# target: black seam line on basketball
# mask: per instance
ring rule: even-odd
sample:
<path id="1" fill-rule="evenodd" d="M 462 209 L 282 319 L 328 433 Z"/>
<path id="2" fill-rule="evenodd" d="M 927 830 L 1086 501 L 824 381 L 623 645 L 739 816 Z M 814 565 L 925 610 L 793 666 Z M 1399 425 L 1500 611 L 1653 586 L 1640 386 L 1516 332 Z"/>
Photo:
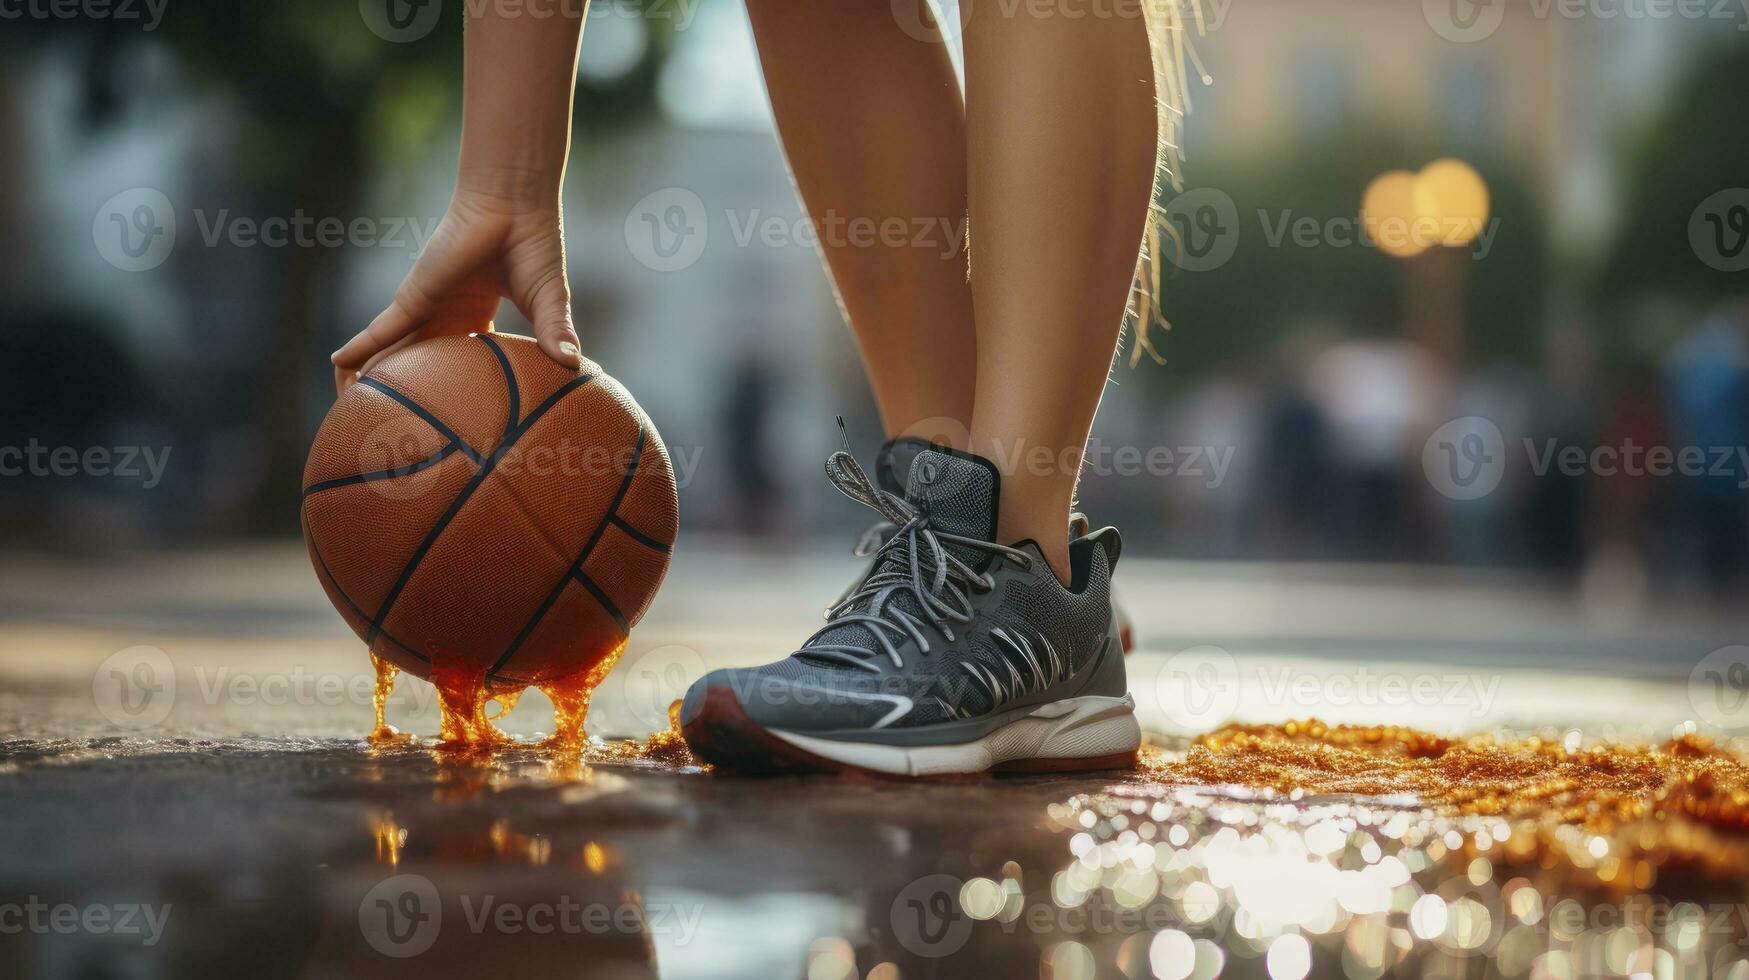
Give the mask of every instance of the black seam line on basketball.
<path id="1" fill-rule="evenodd" d="M 303 496 L 307 497 L 321 491 L 354 484 L 391 479 L 416 473 L 440 463 L 462 448 L 459 444 L 452 442 L 435 454 L 422 460 L 395 468 L 364 473 L 318 482 L 303 489 Z"/>
<path id="2" fill-rule="evenodd" d="M 636 542 L 654 550 L 666 553 L 671 552 L 671 545 L 644 533 L 633 526 L 616 513 L 609 516 L 609 522 L 620 529 Z"/>
<path id="3" fill-rule="evenodd" d="M 504 438 L 508 439 L 511 433 L 519 423 L 519 389 L 510 362 L 500 345 L 487 333 L 473 334 L 487 345 L 495 355 L 501 367 L 506 382 L 508 398 Z"/>
<path id="4" fill-rule="evenodd" d="M 316 541 L 314 531 L 309 531 L 312 552 L 323 574 L 333 586 L 335 592 L 360 619 L 367 618 L 365 613 L 347 593 L 326 563 L 320 547 Z M 429 657 L 383 630 L 379 635 L 423 662 L 431 662 Z M 307 525 L 307 515 L 304 519 Z"/>
<path id="5" fill-rule="evenodd" d="M 475 475 L 457 494 L 410 559 L 376 615 L 372 618 L 367 644 L 379 633 L 400 594 L 431 547 L 475 491 L 493 471 L 498 461 L 504 457 L 520 437 L 524 434 L 553 406 L 566 395 L 592 380 L 592 376 L 580 375 L 562 386 L 550 396 L 487 457 Z"/>
<path id="6" fill-rule="evenodd" d="M 614 620 L 622 634 L 629 634 L 630 626 L 624 616 L 607 594 L 591 579 L 580 568 L 572 572 L 572 579 L 585 588 Z"/>
<path id="7" fill-rule="evenodd" d="M 424 421 L 447 439 L 457 444 L 464 453 L 478 465 L 482 460 L 482 455 L 432 413 L 409 397 L 383 382 L 373 377 L 363 377 L 357 382 L 382 393 L 401 404 Z"/>
<path id="8" fill-rule="evenodd" d="M 640 422 L 638 435 L 630 464 L 610 506 L 583 547 L 578 557 L 550 591 L 522 629 L 490 669 L 489 674 L 502 670 L 557 601 L 566 586 L 572 582 L 579 573 L 624 499 L 636 474 L 648 433 L 647 428 Z M 610 604 L 603 603 L 617 618 L 619 613 Z M 602 597 L 596 593 L 598 602 Z"/>

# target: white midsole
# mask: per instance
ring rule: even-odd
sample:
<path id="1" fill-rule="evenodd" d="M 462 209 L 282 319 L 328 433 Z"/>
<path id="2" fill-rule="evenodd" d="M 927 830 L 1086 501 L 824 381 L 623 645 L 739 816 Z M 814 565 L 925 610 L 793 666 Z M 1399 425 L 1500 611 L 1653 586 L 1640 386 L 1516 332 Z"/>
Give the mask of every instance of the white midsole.
<path id="1" fill-rule="evenodd" d="M 1069 759 L 1098 757 L 1136 750 L 1141 742 L 1141 732 L 1135 719 L 1133 699 L 1127 694 L 1119 698 L 1087 696 L 1050 702 L 980 738 L 967 742 L 948 745 L 903 746 L 834 740 L 777 730 L 770 733 L 814 755 L 850 765 L 893 775 L 921 775 L 982 772 L 998 764 L 1019 759 Z"/>

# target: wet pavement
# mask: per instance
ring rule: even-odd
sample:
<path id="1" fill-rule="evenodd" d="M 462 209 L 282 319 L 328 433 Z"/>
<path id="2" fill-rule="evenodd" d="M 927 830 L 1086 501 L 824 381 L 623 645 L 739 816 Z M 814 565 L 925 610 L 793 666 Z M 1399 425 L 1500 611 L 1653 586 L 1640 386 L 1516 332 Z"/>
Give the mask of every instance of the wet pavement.
<path id="1" fill-rule="evenodd" d="M 1568 813 L 1552 804 L 1575 786 L 1523 787 L 1552 750 L 1567 767 L 1558 778 L 1663 800 L 1682 796 L 1652 777 L 1696 751 L 1685 741 L 1636 760 L 1589 751 L 1603 739 L 1648 744 L 1749 728 L 1732 645 L 1749 635 L 1739 611 L 1662 605 L 1636 610 L 1533 586 L 1423 572 L 1129 564 L 1120 578 L 1143 639 L 1130 678 L 1153 747 L 1139 772 L 895 782 L 815 778 L 747 779 L 706 772 L 677 751 L 630 752 L 615 740 L 661 728 L 671 699 L 707 666 L 768 660 L 808 630 L 851 564 L 826 551 L 749 556 L 702 541 L 678 555 L 673 576 L 589 714 L 592 746 L 567 758 L 533 747 L 551 721 L 532 692 L 502 723 L 522 744 L 485 757 L 435 753 L 436 699 L 424 683 L 407 679 L 389 701 L 389 721 L 425 740 L 383 748 L 370 746 L 372 671 L 292 548 L 264 548 L 86 565 L 15 557 L 0 572 L 0 976 L 590 976 L 879 978 L 943 976 L 1158 977 L 1629 976 L 1749 979 L 1749 839 L 1736 829 L 1738 740 L 1710 743 L 1724 786 L 1700 816 L 1652 801 L 1643 812 L 1605 811 L 1594 793 Z M 1368 766 L 1365 793 L 1335 792 L 1335 746 L 1276 747 L 1271 778 L 1210 785 L 1186 776 L 1193 736 L 1233 723 L 1312 717 L 1335 722 L 1542 739 L 1504 754 L 1526 808 L 1455 805 L 1442 793 L 1398 791 Z M 1361 740 L 1390 775 L 1430 748 Z M 1280 783 L 1281 771 L 1304 775 L 1305 789 Z"/>

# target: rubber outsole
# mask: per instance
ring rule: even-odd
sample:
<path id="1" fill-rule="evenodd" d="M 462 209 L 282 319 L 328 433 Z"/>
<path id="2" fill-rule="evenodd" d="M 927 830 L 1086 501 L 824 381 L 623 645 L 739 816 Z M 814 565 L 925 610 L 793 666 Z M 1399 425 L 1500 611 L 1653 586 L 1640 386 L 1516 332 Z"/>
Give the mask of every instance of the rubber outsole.
<path id="1" fill-rule="evenodd" d="M 694 753 L 722 771 L 752 775 L 823 774 L 909 781 L 921 778 L 978 775 L 974 773 L 942 774 L 938 776 L 911 776 L 860 767 L 812 753 L 784 739 L 750 719 L 732 690 L 723 687 L 706 690 L 699 711 L 682 726 L 682 734 Z M 1036 758 L 1008 760 L 992 766 L 984 772 L 1010 774 L 1119 770 L 1135 768 L 1136 750 L 1081 758 Z"/>

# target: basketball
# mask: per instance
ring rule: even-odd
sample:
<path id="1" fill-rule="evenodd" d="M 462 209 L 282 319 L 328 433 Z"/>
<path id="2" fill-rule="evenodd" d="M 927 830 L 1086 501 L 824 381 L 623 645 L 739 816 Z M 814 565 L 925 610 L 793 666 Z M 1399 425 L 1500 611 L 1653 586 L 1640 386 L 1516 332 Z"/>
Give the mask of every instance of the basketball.
<path id="1" fill-rule="evenodd" d="M 626 389 L 588 360 L 579 373 L 553 362 L 530 339 L 490 332 L 423 341 L 390 354 L 338 398 L 315 435 L 303 477 L 301 520 L 307 550 L 323 587 L 342 617 L 377 657 L 428 680 L 434 664 L 462 667 L 495 689 L 551 682 L 608 664 L 646 609 L 665 575 L 678 525 L 676 482 L 667 452 L 655 428 Z"/>

